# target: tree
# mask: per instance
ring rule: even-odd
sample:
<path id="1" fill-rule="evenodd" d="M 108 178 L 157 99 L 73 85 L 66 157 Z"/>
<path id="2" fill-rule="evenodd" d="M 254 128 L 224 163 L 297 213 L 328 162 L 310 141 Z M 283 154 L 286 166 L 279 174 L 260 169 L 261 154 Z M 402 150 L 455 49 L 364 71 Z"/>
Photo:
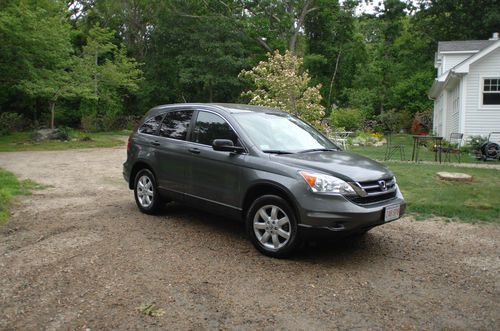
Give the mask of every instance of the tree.
<path id="1" fill-rule="evenodd" d="M 79 78 L 80 88 L 79 92 L 84 100 L 82 110 L 84 116 L 91 116 L 95 122 L 95 129 L 99 128 L 99 120 L 106 118 L 111 120 L 123 112 L 122 103 L 121 99 L 130 93 L 134 93 L 138 91 L 138 84 L 141 79 L 142 72 L 139 67 L 139 64 L 132 58 L 127 58 L 125 47 L 119 47 L 112 43 L 114 32 L 97 25 L 90 30 L 77 65 L 76 71 Z"/>
<path id="2" fill-rule="evenodd" d="M 255 67 L 250 70 L 243 70 L 239 76 L 251 79 L 255 85 L 255 89 L 243 93 L 242 95 L 250 98 L 250 104 L 274 107 L 282 109 L 311 123 L 318 127 L 321 127 L 321 121 L 325 115 L 324 108 L 321 104 L 321 95 L 319 91 L 322 86 L 309 86 L 310 78 L 307 71 L 301 72 L 301 67 L 304 61 L 287 50 L 283 56 L 279 51 L 275 51 L 273 54 L 269 53 L 267 61 L 262 61 Z"/>
<path id="3" fill-rule="evenodd" d="M 304 57 L 305 66 L 311 74 L 313 82 L 322 85 L 321 91 L 327 111 L 331 110 L 332 105 L 345 103 L 342 93 L 345 89 L 351 87 L 355 75 L 356 65 L 363 60 L 365 51 L 360 37 L 356 35 L 354 25 L 354 9 L 357 2 L 351 1 L 344 1 L 341 7 L 338 0 L 315 0 L 316 10 L 310 13 L 305 22 L 305 32 L 308 44 L 308 53 Z"/>
<path id="4" fill-rule="evenodd" d="M 493 32 L 498 32 L 500 29 L 500 4 L 498 0 L 421 0 L 420 9 L 416 14 L 415 26 L 418 31 L 430 37 L 434 43 L 430 46 L 434 48 L 427 55 L 432 56 L 435 51 L 435 45 L 438 41 L 453 40 L 483 40 L 489 38 Z"/>
<path id="5" fill-rule="evenodd" d="M 51 115 L 50 125 L 54 129 L 55 106 L 59 97 L 67 95 L 71 89 L 71 82 L 70 73 L 72 61 L 72 49 L 69 39 L 70 25 L 60 18 L 64 12 L 64 7 L 58 6 L 58 2 L 50 2 L 43 7 L 33 6 L 28 2 L 12 3 L 0 12 L 0 33 L 2 46 L 0 53 L 0 81 L 3 93 L 0 99 L 0 103 L 17 92 L 22 94 L 31 100 L 40 99 L 49 104 Z"/>

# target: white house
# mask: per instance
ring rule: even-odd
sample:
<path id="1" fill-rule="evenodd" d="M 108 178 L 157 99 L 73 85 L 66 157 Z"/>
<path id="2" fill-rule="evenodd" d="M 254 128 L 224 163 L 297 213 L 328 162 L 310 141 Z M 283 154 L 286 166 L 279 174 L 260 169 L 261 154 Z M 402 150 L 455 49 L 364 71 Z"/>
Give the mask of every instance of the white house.
<path id="1" fill-rule="evenodd" d="M 433 127 L 434 133 L 447 139 L 452 132 L 464 133 L 464 138 L 473 135 L 487 136 L 491 132 L 500 130 L 500 42 L 498 33 L 494 33 L 492 38 L 488 40 L 450 41 L 439 42 L 435 60 L 435 67 L 437 71 L 437 76 L 428 94 L 434 102 Z"/>

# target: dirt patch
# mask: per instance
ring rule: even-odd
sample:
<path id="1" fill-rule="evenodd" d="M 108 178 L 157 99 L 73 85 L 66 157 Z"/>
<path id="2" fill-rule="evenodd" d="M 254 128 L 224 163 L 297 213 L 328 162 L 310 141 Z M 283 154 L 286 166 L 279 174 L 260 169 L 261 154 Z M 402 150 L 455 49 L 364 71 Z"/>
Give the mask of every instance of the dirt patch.
<path id="1" fill-rule="evenodd" d="M 50 186 L 27 197 L 18 198 L 9 223 L 3 228 L 0 243 L 0 329 L 300 329 L 304 330 L 359 329 L 500 329 L 500 273 L 499 227 L 494 225 L 449 223 L 437 220 L 417 221 L 406 218 L 375 229 L 362 239 L 355 241 L 322 242 L 305 247 L 294 258 L 287 260 L 270 259 L 257 253 L 246 238 L 241 224 L 195 211 L 188 207 L 171 203 L 161 216 L 148 216 L 140 213 L 135 206 L 132 194 L 122 180 L 121 167 L 126 153 L 122 148 L 67 151 L 0 153 L 0 165 L 19 175 Z M 142 304 L 153 304 L 165 312 L 161 317 L 146 316 L 136 309 Z"/>

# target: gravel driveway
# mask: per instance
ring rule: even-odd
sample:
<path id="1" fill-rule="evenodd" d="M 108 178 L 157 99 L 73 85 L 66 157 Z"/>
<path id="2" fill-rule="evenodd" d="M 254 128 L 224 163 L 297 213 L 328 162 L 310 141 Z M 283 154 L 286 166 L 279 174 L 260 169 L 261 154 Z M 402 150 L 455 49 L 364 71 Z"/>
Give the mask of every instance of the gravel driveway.
<path id="1" fill-rule="evenodd" d="M 308 245 L 290 260 L 277 260 L 261 256 L 246 238 L 241 224 L 195 211 L 188 207 L 170 204 L 161 216 L 147 216 L 138 211 L 121 174 L 125 153 L 124 148 L 46 152 L 0 153 L 0 165 L 23 178 L 30 178 L 49 187 L 16 200 L 10 221 L 0 232 L 0 329 L 224 329 L 300 329 L 304 330 L 361 329 L 405 329 L 500 330 L 500 227 L 495 225 L 450 223 L 437 220 L 415 221 L 408 217 L 375 229 L 361 240 Z M 160 309 L 161 316 L 147 316 L 138 312 L 139 305 L 152 303 Z"/>

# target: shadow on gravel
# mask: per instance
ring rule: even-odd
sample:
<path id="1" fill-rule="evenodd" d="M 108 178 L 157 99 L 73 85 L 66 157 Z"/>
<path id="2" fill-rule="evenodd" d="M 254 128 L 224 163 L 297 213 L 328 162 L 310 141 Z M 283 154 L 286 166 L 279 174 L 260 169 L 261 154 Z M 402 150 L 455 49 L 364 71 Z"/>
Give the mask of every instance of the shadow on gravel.
<path id="1" fill-rule="evenodd" d="M 337 238 L 325 238 L 311 239 L 304 243 L 288 260 L 296 262 L 317 263 L 348 263 L 353 260 L 363 265 L 362 261 L 374 260 L 385 255 L 383 252 L 389 253 L 390 247 L 387 246 L 383 235 L 369 233 L 361 237 Z M 227 250 L 225 243 L 231 242 L 237 246 L 233 253 L 247 256 L 255 253 L 252 246 L 249 253 L 241 250 L 242 246 L 251 246 L 250 242 L 246 235 L 243 222 L 196 210 L 190 206 L 170 202 L 157 217 L 159 222 L 174 222 L 187 232 L 201 232 L 214 239 L 214 247 L 220 247 Z M 268 259 L 262 255 L 262 259 Z"/>
<path id="2" fill-rule="evenodd" d="M 161 220 L 170 220 L 175 219 L 185 224 L 183 225 L 190 225 L 197 229 L 202 228 L 208 232 L 222 234 L 235 238 L 246 238 L 246 236 L 243 222 L 242 222 L 222 216 L 212 214 L 198 210 L 190 206 L 174 202 L 167 204 L 162 212 L 158 215 Z"/>

